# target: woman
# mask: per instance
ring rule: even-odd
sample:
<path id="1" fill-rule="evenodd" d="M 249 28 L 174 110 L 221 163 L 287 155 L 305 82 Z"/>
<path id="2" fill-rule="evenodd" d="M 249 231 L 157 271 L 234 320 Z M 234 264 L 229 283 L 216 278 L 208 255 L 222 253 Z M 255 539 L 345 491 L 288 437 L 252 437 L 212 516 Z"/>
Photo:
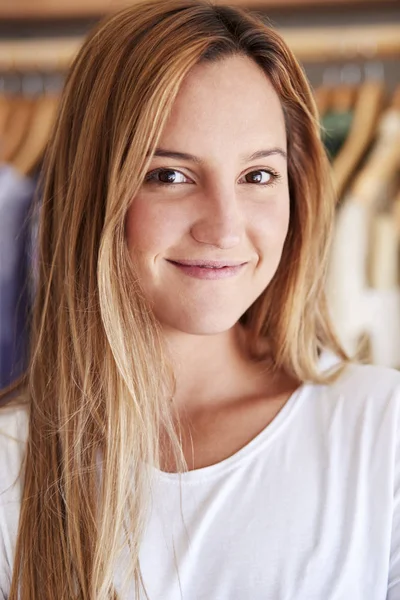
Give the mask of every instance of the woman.
<path id="1" fill-rule="evenodd" d="M 253 600 L 392 599 L 400 596 L 399 479 L 396 452 L 400 377 L 396 371 L 351 364 L 339 346 L 327 317 L 323 287 L 335 204 L 313 99 L 303 72 L 282 39 L 260 19 L 238 9 L 214 6 L 205 0 L 170 0 L 136 5 L 108 18 L 91 33 L 71 68 L 44 166 L 40 240 L 40 269 L 33 325 L 30 364 L 25 378 L 5 393 L 0 414 L 1 483 L 0 526 L 2 593 L 11 600 L 103 600 L 114 598 Z"/>

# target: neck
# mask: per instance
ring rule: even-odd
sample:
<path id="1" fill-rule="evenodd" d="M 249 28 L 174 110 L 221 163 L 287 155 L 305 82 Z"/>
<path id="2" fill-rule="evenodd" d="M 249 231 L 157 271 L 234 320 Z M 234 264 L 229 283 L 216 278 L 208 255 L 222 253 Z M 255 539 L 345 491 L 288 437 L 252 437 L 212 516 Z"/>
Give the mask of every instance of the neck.
<path id="1" fill-rule="evenodd" d="M 251 393 L 259 389 L 266 376 L 266 366 L 254 363 L 249 358 L 246 351 L 246 338 L 245 331 L 238 322 L 233 328 L 220 334 L 199 336 L 175 332 L 166 334 L 167 345 L 169 349 L 176 379 L 176 390 L 174 396 L 174 404 L 178 409 L 183 408 L 188 411 L 211 406 L 230 398 L 243 396 L 244 392 Z"/>

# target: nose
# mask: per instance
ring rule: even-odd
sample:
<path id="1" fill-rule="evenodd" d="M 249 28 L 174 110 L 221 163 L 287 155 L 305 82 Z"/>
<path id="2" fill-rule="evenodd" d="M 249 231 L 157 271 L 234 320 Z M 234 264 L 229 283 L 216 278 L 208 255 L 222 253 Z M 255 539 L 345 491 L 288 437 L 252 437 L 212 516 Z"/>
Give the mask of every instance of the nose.
<path id="1" fill-rule="evenodd" d="M 206 197 L 199 198 L 199 202 L 201 206 L 201 213 L 191 228 L 191 235 L 199 243 L 210 245 L 223 249 L 233 248 L 241 243 L 244 229 L 244 219 L 239 207 L 237 198 L 234 189 L 221 186 L 219 189 L 215 189 L 207 193 Z"/>

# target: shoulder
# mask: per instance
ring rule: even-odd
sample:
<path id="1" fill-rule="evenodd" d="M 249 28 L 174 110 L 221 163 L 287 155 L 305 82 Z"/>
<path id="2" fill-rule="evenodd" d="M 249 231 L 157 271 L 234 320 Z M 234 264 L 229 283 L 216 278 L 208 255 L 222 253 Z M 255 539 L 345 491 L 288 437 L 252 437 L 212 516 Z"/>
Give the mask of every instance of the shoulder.
<path id="1" fill-rule="evenodd" d="M 398 436 L 397 432 L 400 426 L 400 372 L 386 367 L 354 364 L 347 364 L 340 374 L 333 382 L 323 385 L 311 386 L 308 408 L 316 413 L 318 420 L 332 433 L 340 431 L 339 436 L 352 436 L 374 439 L 378 431 L 380 436 L 386 437 L 386 441 L 393 444 Z"/>
<path id="2" fill-rule="evenodd" d="M 391 399 L 397 401 L 400 397 L 400 371 L 386 367 L 373 365 L 364 365 L 351 363 L 346 366 L 338 378 L 332 383 L 327 386 L 327 392 L 333 396 L 344 396 L 354 400 L 359 399 L 375 398 L 377 402 Z"/>

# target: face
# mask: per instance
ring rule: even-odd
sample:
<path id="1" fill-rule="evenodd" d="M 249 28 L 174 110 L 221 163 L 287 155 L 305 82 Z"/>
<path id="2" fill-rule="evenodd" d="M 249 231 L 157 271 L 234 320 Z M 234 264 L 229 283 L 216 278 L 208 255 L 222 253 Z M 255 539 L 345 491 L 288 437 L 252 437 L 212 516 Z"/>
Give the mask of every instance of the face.
<path id="1" fill-rule="evenodd" d="M 128 247 L 145 294 L 151 302 L 155 315 L 165 328 L 192 334 L 205 335 L 221 333 L 231 328 L 269 284 L 279 264 L 289 224 L 289 198 L 284 117 L 279 99 L 266 75 L 252 60 L 246 57 L 234 56 L 219 62 L 196 65 L 184 80 L 160 139 L 144 183 L 132 202 L 127 216 L 126 229 Z"/>

